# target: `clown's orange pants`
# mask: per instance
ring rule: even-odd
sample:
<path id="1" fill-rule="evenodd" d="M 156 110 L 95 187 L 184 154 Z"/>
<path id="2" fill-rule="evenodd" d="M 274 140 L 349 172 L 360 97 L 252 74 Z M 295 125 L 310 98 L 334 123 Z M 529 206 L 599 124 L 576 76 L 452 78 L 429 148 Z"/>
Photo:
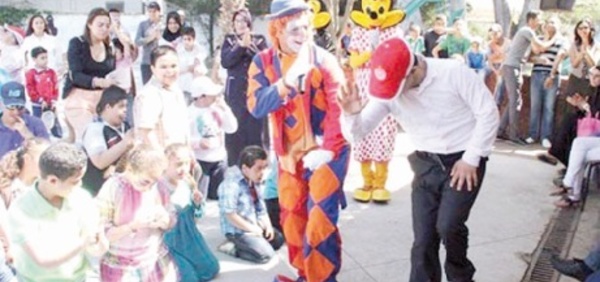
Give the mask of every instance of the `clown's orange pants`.
<path id="1" fill-rule="evenodd" d="M 290 263 L 298 270 L 299 276 L 304 277 L 310 282 L 335 281 L 341 266 L 341 239 L 337 225 L 340 206 L 345 207 L 345 200 L 342 187 L 346 175 L 350 151 L 349 147 L 344 147 L 339 153 L 337 158 L 311 172 L 302 168 L 302 162 L 298 163 L 295 175 L 280 169 L 279 180 L 279 199 L 281 210 L 281 222 L 289 252 Z"/>

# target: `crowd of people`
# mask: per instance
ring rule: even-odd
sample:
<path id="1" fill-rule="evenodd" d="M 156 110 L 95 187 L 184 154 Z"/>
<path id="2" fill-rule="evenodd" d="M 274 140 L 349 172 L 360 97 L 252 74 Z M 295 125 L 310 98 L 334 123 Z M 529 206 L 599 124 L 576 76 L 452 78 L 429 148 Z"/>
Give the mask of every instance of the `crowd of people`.
<path id="1" fill-rule="evenodd" d="M 272 0 L 266 35 L 254 33 L 251 13 L 244 8 L 234 12 L 231 21 L 233 32 L 225 36 L 220 48 L 219 62 L 228 74 L 223 86 L 210 79 L 195 30 L 180 11 L 168 12 L 162 21 L 163 8 L 156 2 L 146 4 L 147 19 L 140 23 L 134 37 L 122 26 L 120 10 L 97 8 L 89 12 L 82 35 L 71 38 L 65 53 L 56 39 L 56 28 L 41 14 L 30 17 L 26 29 L 7 25 L 0 27 L 0 69 L 7 80 L 0 88 L 0 243 L 0 281 L 84 281 L 90 271 L 98 273 L 102 281 L 209 281 L 219 274 L 219 263 L 212 249 L 255 263 L 268 263 L 283 244 L 287 245 L 290 264 L 297 269 L 298 278 L 276 277 L 276 281 L 334 281 L 341 267 L 341 236 L 337 225 L 340 209 L 347 205 L 343 190 L 352 148 L 365 176 L 365 185 L 355 192 L 355 199 L 388 201 L 391 194 L 384 188 L 399 122 L 417 149 L 408 158 L 414 173 L 412 202 L 414 242 L 411 254 L 411 281 L 441 281 L 442 267 L 437 252 L 442 241 L 448 254 L 443 268 L 450 281 L 472 281 L 476 267 L 467 257 L 468 237 L 467 219 L 481 187 L 492 146 L 499 137 L 520 146 L 538 142 L 549 151 L 538 158 L 553 164 L 561 161 L 566 167 L 555 180 L 556 207 L 567 208 L 581 204 L 581 184 L 586 163 L 600 159 L 598 132 L 586 135 L 578 134 L 578 120 L 593 117 L 599 109 L 600 45 L 594 42 L 594 24 L 587 18 L 576 23 L 573 36 L 563 35 L 559 17 L 543 19 L 540 11 L 527 12 L 527 23 L 509 40 L 498 23 L 490 26 L 487 39 L 470 36 L 465 19 L 456 19 L 449 27 L 445 15 L 437 15 L 430 30 L 411 23 L 405 33 L 397 26 L 386 26 L 375 46 L 368 32 L 350 24 L 338 44 L 322 43 L 325 31 L 314 32 L 311 8 L 304 0 Z M 217 201 L 224 243 L 209 247 L 198 228 L 207 201 Z M 527 135 L 519 134 L 522 68 L 527 61 L 533 64 L 530 83 L 531 107 Z M 558 94 L 566 96 L 570 106 L 557 127 L 553 125 Z M 594 262 L 556 260 L 555 265 L 579 267 L 591 276 Z M 566 93 L 559 91 L 562 62 L 569 58 L 571 66 Z M 142 82 L 136 82 L 133 65 L 139 60 Z M 333 47 L 341 48 L 342 60 L 331 54 Z M 390 11 L 401 21 L 405 18 L 400 11 Z M 56 104 L 64 104 L 62 114 Z"/>

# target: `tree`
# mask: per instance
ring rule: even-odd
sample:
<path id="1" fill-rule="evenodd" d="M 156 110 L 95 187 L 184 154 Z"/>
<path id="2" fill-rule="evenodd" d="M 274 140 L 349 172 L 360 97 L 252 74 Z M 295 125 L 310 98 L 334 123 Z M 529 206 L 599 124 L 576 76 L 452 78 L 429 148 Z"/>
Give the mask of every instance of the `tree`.
<path id="1" fill-rule="evenodd" d="M 511 27 L 511 14 L 509 5 L 507 0 L 495 0 L 493 1 L 494 5 L 494 8 L 495 22 L 499 24 L 505 32 L 505 35 L 508 35 L 509 32 Z"/>
<path id="2" fill-rule="evenodd" d="M 328 29 L 332 37 L 333 42 L 337 45 L 341 36 L 342 36 L 344 29 L 348 22 L 350 13 L 357 2 L 356 0 L 324 0 L 332 19 Z M 339 59 L 343 51 L 337 48 L 336 54 Z"/>

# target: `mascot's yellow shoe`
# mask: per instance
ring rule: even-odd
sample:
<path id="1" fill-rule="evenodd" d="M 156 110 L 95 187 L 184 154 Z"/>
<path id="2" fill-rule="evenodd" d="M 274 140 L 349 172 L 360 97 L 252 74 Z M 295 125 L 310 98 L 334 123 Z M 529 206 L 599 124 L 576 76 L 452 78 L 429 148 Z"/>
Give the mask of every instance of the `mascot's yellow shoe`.
<path id="1" fill-rule="evenodd" d="M 375 202 L 382 203 L 386 203 L 390 201 L 391 197 L 391 192 L 384 188 L 376 188 L 376 189 L 372 191 L 372 200 Z"/>
<path id="2" fill-rule="evenodd" d="M 372 196 L 372 188 L 370 187 L 362 187 L 364 188 L 359 188 L 354 191 L 353 197 L 356 201 L 361 202 L 368 202 L 371 200 Z"/>

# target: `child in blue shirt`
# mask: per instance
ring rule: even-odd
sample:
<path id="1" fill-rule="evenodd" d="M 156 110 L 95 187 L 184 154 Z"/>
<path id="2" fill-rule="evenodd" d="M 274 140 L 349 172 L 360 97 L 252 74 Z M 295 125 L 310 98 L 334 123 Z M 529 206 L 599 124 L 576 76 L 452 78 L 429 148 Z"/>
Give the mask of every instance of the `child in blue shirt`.
<path id="1" fill-rule="evenodd" d="M 485 74 L 484 69 L 486 65 L 486 57 L 484 53 L 481 48 L 481 39 L 477 38 L 474 38 L 471 43 L 471 49 L 466 53 L 465 58 L 466 64 L 472 69 L 479 74 L 483 78 Z"/>

